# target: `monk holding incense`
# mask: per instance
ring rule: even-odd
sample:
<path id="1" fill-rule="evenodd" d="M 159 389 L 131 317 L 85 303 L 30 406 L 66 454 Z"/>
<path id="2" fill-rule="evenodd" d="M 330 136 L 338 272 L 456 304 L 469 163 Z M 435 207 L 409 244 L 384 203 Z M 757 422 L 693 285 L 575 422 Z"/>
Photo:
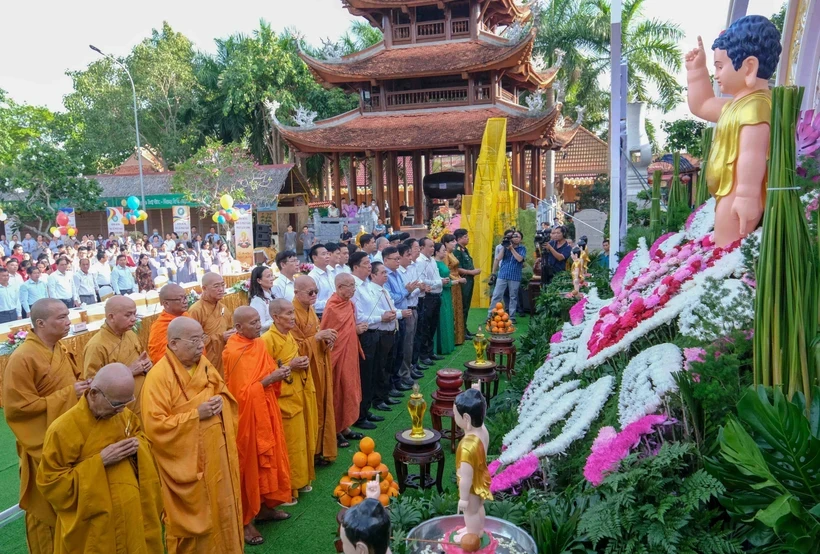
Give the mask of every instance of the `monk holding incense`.
<path id="1" fill-rule="evenodd" d="M 292 375 L 283 381 L 279 398 L 279 406 L 281 412 L 291 471 L 292 496 L 298 499 L 298 494 L 312 492 L 311 481 L 315 479 L 314 456 L 318 432 L 315 388 L 308 356 L 300 355 L 298 343 L 291 332 L 296 324 L 295 309 L 293 303 L 284 299 L 275 299 L 270 302 L 269 308 L 273 323 L 268 331 L 261 336 L 269 353 L 279 366 L 286 365 L 291 368 Z"/>
<path id="2" fill-rule="evenodd" d="M 165 512 L 164 521 L 168 554 L 242 554 L 243 540 L 238 456 L 236 447 L 237 435 L 237 405 L 219 373 L 204 355 L 205 341 L 202 328 L 194 319 L 179 316 L 168 324 L 166 353 L 148 374 L 143 387 L 142 409 L 145 434 L 149 440 L 158 466 Z"/>
<path id="3" fill-rule="evenodd" d="M 159 297 L 163 310 L 150 326 L 148 346 L 148 354 L 151 361 L 154 365 L 165 355 L 167 343 L 167 330 L 171 321 L 180 316 L 188 316 L 187 309 L 187 295 L 182 287 L 173 283 L 168 283 L 160 290 Z"/>
<path id="4" fill-rule="evenodd" d="M 341 273 L 335 277 L 336 291 L 327 302 L 321 323 L 320 329 L 334 329 L 338 335 L 330 352 L 333 378 L 333 403 L 338 446 L 342 448 L 349 446 L 349 440 L 361 440 L 362 434 L 351 430 L 350 426 L 358 420 L 362 395 L 359 368 L 359 360 L 364 357 L 358 338 L 358 331 L 355 319 L 355 308 L 351 300 L 355 292 L 355 281 L 351 274 Z M 363 331 L 368 325 L 363 323 Z"/>
<path id="5" fill-rule="evenodd" d="M 284 430 L 278 401 L 283 379 L 290 377 L 290 368 L 286 366 L 279 368 L 267 350 L 260 336 L 261 318 L 255 308 L 244 306 L 236 309 L 233 315 L 235 334 L 229 338 L 223 352 L 223 367 L 228 388 L 237 400 L 239 409 L 237 443 L 240 466 L 241 493 L 245 544 L 260 545 L 265 541 L 252 521 L 279 521 L 289 518 L 290 514 L 274 508 L 291 502 L 290 468 Z"/>
<path id="6" fill-rule="evenodd" d="M 84 350 L 84 369 L 83 376 L 88 379 L 93 378 L 102 367 L 114 363 L 124 364 L 133 372 L 135 401 L 127 407 L 139 417 L 140 415 L 140 399 L 145 376 L 153 365 L 142 346 L 138 336 L 132 329 L 136 320 L 137 308 L 135 302 L 127 296 L 112 296 L 105 303 L 105 322 L 100 329 L 89 341 Z"/>
<path id="7" fill-rule="evenodd" d="M 225 297 L 225 282 L 220 274 L 212 272 L 208 272 L 203 276 L 201 284 L 202 294 L 199 300 L 192 305 L 188 312 L 188 316 L 198 321 L 203 328 L 204 332 L 209 338 L 209 342 L 206 346 L 205 355 L 223 376 L 223 367 L 222 352 L 228 338 L 236 332 L 231 325 L 231 317 L 221 300 Z"/>
<path id="8" fill-rule="evenodd" d="M 114 363 L 99 369 L 84 397 L 73 407 L 55 421 L 46 433 L 42 459 L 37 476 L 37 485 L 56 512 L 55 551 L 68 553 L 101 552 L 131 554 L 163 551 L 161 519 L 162 503 L 158 473 L 148 441 L 142 431 L 138 418 L 126 406 L 134 402 L 135 388 L 132 370 L 123 364 Z"/>
<path id="9" fill-rule="evenodd" d="M 50 504 L 36 486 L 36 475 L 41 459 L 46 430 L 61 415 L 73 406 L 88 388 L 89 380 L 79 380 L 80 373 L 73 357 L 58 342 L 67 335 L 70 327 L 69 310 L 61 300 L 45 298 L 34 302 L 30 311 L 32 328 L 25 340 L 11 355 L 6 367 L 2 384 L 3 407 L 6 420 L 16 438 L 20 469 L 20 508 L 24 509 L 28 549 L 33 554 L 53 552 L 56 515 Z"/>
<path id="10" fill-rule="evenodd" d="M 315 464 L 321 466 L 329 465 L 337 456 L 336 430 L 333 399 L 333 379 L 330 353 L 336 340 L 337 332 L 331 328 L 320 330 L 319 320 L 313 307 L 318 297 L 318 286 L 311 276 L 300 276 L 295 279 L 293 305 L 295 310 L 296 324 L 291 333 L 299 345 L 299 353 L 309 358 L 311 372 L 316 392 L 317 416 L 318 428 L 315 455 Z"/>

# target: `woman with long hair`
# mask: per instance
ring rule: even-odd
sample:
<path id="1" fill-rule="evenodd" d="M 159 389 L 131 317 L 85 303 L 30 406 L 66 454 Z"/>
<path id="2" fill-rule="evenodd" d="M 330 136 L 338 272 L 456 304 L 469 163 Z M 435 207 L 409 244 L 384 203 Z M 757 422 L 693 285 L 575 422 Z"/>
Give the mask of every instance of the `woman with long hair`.
<path id="1" fill-rule="evenodd" d="M 228 249 L 228 245 L 224 243 L 220 243 L 219 250 L 216 256 L 216 261 L 219 267 L 219 273 L 224 276 L 231 273 L 231 267 L 233 259 Z"/>
<path id="2" fill-rule="evenodd" d="M 272 270 L 264 265 L 259 265 L 254 268 L 251 274 L 249 289 L 249 305 L 259 312 L 263 332 L 270 328 L 273 321 L 269 311 L 269 306 L 270 302 L 273 298 L 272 289 L 274 278 Z"/>
<path id="3" fill-rule="evenodd" d="M 466 283 L 466 278 L 459 277 L 459 264 L 458 260 L 453 253 L 457 243 L 454 234 L 446 234 L 441 238 L 447 252 L 445 262 L 449 270 L 451 278 L 451 289 L 452 303 L 455 326 L 454 344 L 459 345 L 463 344 L 465 340 L 465 327 L 463 319 L 462 298 L 461 284 Z"/>
<path id="4" fill-rule="evenodd" d="M 154 277 L 152 268 L 150 264 L 150 257 L 146 254 L 141 254 L 138 259 L 138 264 L 135 271 L 135 276 L 139 292 L 155 290 Z"/>
<path id="5" fill-rule="evenodd" d="M 436 333 L 435 342 L 436 348 L 439 355 L 445 355 L 450 353 L 455 349 L 454 342 L 455 336 L 454 318 L 451 291 L 451 283 L 443 285 L 443 290 L 441 296 L 441 307 L 439 311 L 439 325 Z M 450 270 L 445 262 L 447 255 L 447 251 L 445 245 L 440 242 L 435 244 L 434 251 L 434 256 L 440 277 L 443 279 L 450 278 Z"/>

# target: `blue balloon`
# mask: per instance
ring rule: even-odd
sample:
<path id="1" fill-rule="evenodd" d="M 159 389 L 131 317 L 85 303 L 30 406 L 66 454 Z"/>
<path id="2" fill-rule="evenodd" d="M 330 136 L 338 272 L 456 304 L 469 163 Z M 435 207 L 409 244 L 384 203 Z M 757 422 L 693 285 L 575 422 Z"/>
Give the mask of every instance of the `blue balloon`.
<path id="1" fill-rule="evenodd" d="M 225 224 L 226 220 L 224 216 L 220 215 L 219 215 L 217 219 L 219 224 Z"/>
<path id="2" fill-rule="evenodd" d="M 139 198 L 135 196 L 130 196 L 127 200 L 127 206 L 132 210 L 136 210 L 139 208 L 140 202 Z"/>

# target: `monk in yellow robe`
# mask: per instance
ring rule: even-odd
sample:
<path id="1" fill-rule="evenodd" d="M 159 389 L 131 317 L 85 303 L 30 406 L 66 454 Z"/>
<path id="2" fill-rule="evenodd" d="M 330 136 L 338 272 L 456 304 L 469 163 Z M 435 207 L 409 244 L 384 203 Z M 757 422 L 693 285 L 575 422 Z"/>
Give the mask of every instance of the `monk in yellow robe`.
<path id="1" fill-rule="evenodd" d="M 284 299 L 274 299 L 268 304 L 273 323 L 268 331 L 262 337 L 268 351 L 279 365 L 289 365 L 292 375 L 282 383 L 279 404 L 282 417 L 291 471 L 292 496 L 298 499 L 298 494 L 312 491 L 310 484 L 315 478 L 314 455 L 318 431 L 315 389 L 308 357 L 299 355 L 299 345 L 291 333 L 296 324 L 295 310 L 293 304 Z"/>
<path id="2" fill-rule="evenodd" d="M 135 386 L 131 368 L 116 362 L 98 370 L 84 398 L 55 421 L 46 433 L 41 463 L 37 475 L 37 485 L 57 513 L 54 553 L 85 553 L 89 552 L 135 554 L 161 553 L 163 549 L 161 521 L 162 505 L 159 478 L 148 441 L 142 432 L 138 418 L 126 406 L 134 401 Z"/>
<path id="3" fill-rule="evenodd" d="M 231 325 L 231 316 L 221 301 L 225 295 L 225 283 L 221 275 L 213 272 L 207 272 L 203 277 L 201 282 L 202 294 L 200 298 L 188 311 L 188 316 L 198 321 L 203 328 L 204 332 L 209 338 L 205 354 L 224 378 L 222 354 L 226 341 L 235 331 Z"/>
<path id="4" fill-rule="evenodd" d="M 261 318 L 255 308 L 243 306 L 236 309 L 233 315 L 235 334 L 229 338 L 223 353 L 223 365 L 228 388 L 237 400 L 239 411 L 237 445 L 240 464 L 244 534 L 246 544 L 253 545 L 263 544 L 264 540 L 252 521 L 277 521 L 289 518 L 290 514 L 274 507 L 291 502 L 290 466 L 278 398 L 281 391 L 281 382 L 290 376 L 290 368 L 286 366 L 279 368 L 267 350 L 260 336 Z"/>
<path id="5" fill-rule="evenodd" d="M 34 303 L 30 312 L 32 328 L 25 340 L 11 355 L 6 366 L 2 385 L 3 407 L 6 420 L 15 436 L 20 468 L 20 507 L 24 510 L 28 548 L 32 554 L 53 553 L 54 533 L 56 518 L 54 510 L 36 486 L 36 473 L 41 460 L 46 431 L 55 420 L 73 406 L 88 388 L 88 380 L 78 381 L 80 374 L 74 359 L 59 342 L 68 332 L 70 327 L 69 310 L 60 300 L 44 298 Z"/>
<path id="6" fill-rule="evenodd" d="M 240 495 L 239 464 L 236 446 L 237 434 L 237 405 L 219 373 L 204 355 L 203 330 L 197 321 L 186 317 L 178 317 L 169 324 L 166 354 L 147 375 L 143 388 L 142 407 L 145 434 L 149 439 L 159 471 L 165 515 L 164 521 L 168 554 L 241 554 L 243 550 L 242 516 Z"/>
<path id="7" fill-rule="evenodd" d="M 171 321 L 178 317 L 187 316 L 187 295 L 182 287 L 176 284 L 169 283 L 160 290 L 159 297 L 163 310 L 150 325 L 148 347 L 148 353 L 151 363 L 155 364 L 166 354 L 167 338 L 167 330 Z"/>
<path id="8" fill-rule="evenodd" d="M 313 307 L 318 297 L 318 289 L 314 280 L 308 276 L 300 276 L 295 279 L 293 304 L 295 310 L 296 324 L 291 333 L 298 343 L 300 354 L 309 358 L 311 372 L 316 392 L 317 418 L 318 427 L 315 453 L 316 465 L 324 466 L 335 460 L 337 456 L 336 422 L 334 413 L 332 364 L 330 354 L 337 337 L 337 331 L 331 328 L 320 330 L 319 320 Z"/>
<path id="9" fill-rule="evenodd" d="M 151 369 L 152 364 L 137 335 L 132 329 L 136 320 L 137 308 L 135 302 L 127 296 L 114 296 L 105 301 L 105 322 L 97 333 L 90 339 L 85 348 L 83 361 L 84 367 L 83 376 L 87 379 L 93 378 L 102 367 L 114 363 L 122 363 L 132 371 L 135 387 L 135 401 L 128 406 L 129 410 L 140 416 L 140 398 L 145 374 Z"/>

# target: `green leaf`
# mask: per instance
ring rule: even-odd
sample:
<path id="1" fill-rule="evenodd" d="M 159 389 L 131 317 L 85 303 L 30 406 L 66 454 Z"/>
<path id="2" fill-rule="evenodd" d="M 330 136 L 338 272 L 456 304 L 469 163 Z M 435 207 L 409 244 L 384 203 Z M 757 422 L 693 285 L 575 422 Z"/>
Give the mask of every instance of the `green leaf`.
<path id="1" fill-rule="evenodd" d="M 752 438 L 746 431 L 734 418 L 730 418 L 725 427 L 721 428 L 719 435 L 719 441 L 721 445 L 721 454 L 725 460 L 734 465 L 743 475 L 754 476 L 763 479 L 762 483 L 752 483 L 751 487 L 757 489 L 765 487 L 778 485 L 770 471 L 762 454 Z"/>
<path id="2" fill-rule="evenodd" d="M 766 509 L 759 511 L 754 517 L 769 527 L 774 528 L 777 526 L 779 520 L 784 517 L 789 515 L 792 511 L 789 502 L 793 495 L 787 493 L 780 496 L 771 504 Z"/>

